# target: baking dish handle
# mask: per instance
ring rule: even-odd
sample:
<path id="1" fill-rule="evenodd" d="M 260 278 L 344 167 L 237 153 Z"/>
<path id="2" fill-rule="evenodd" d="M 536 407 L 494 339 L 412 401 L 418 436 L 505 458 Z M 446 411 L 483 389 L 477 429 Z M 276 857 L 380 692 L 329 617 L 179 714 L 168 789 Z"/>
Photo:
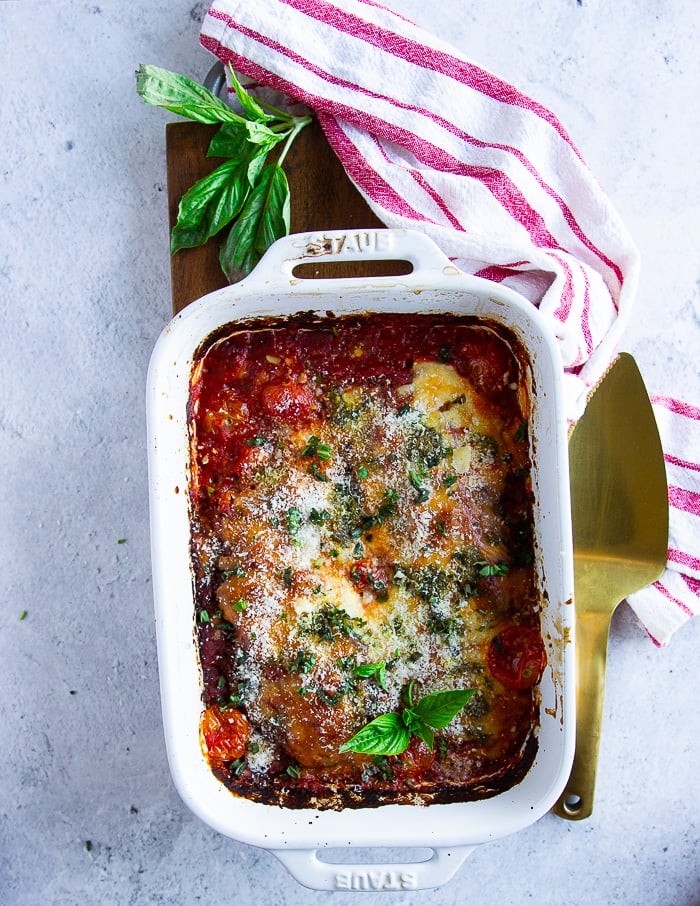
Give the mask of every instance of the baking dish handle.
<path id="1" fill-rule="evenodd" d="M 360 864 L 331 863 L 320 860 L 317 850 L 271 850 L 298 882 L 307 887 L 316 890 L 368 892 L 432 889 L 441 886 L 450 880 L 476 846 L 457 846 L 457 847 L 432 849 L 432 856 L 424 861 Z"/>
<path id="2" fill-rule="evenodd" d="M 427 281 L 434 281 L 436 276 L 457 276 L 461 274 L 430 237 L 416 230 L 385 228 L 387 229 L 336 230 L 314 233 L 295 233 L 277 240 L 269 247 L 254 270 L 246 279 L 247 284 L 259 283 L 268 289 L 278 283 L 286 289 L 296 286 L 327 285 L 339 280 L 346 284 L 350 280 L 369 280 L 373 284 L 387 282 L 392 284 L 421 285 Z M 303 264 L 354 261 L 408 261 L 412 267 L 411 272 L 400 276 L 346 277 L 307 277 L 294 274 L 295 269 Z"/>

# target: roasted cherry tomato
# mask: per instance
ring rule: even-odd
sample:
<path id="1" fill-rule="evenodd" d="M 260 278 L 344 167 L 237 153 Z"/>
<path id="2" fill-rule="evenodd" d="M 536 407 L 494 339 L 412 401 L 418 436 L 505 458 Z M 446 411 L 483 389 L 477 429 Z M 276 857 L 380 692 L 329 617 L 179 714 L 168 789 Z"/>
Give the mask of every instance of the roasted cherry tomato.
<path id="1" fill-rule="evenodd" d="M 200 736 L 205 750 L 211 762 L 219 763 L 232 761 L 243 756 L 249 736 L 249 722 L 243 713 L 235 708 L 231 708 L 223 710 L 216 706 L 210 706 L 204 711 L 200 719 Z"/>
<path id="2" fill-rule="evenodd" d="M 218 394 L 216 399 L 212 400 L 208 409 L 204 412 L 201 423 L 207 432 L 216 432 L 226 437 L 234 435 L 240 430 L 240 426 L 247 420 L 249 413 L 248 406 L 235 390 L 225 389 Z"/>
<path id="3" fill-rule="evenodd" d="M 436 758 L 435 750 L 431 751 L 425 742 L 417 737 L 413 737 L 405 751 L 399 755 L 391 758 L 390 763 L 395 777 L 399 779 L 411 778 L 416 779 L 423 777 L 432 767 Z"/>
<path id="4" fill-rule="evenodd" d="M 354 562 L 350 571 L 350 579 L 359 593 L 371 591 L 378 600 L 386 600 L 388 596 L 388 590 L 390 583 L 389 573 L 385 565 L 379 560 L 360 559 Z"/>
<path id="5" fill-rule="evenodd" d="M 539 632 L 531 628 L 520 626 L 511 626 L 502 631 L 492 639 L 487 655 L 487 663 L 492 676 L 501 682 L 508 688 L 518 690 L 526 689 L 534 685 L 540 680 L 546 664 L 546 653 Z"/>
<path id="6" fill-rule="evenodd" d="M 294 381 L 271 382 L 264 386 L 262 392 L 262 405 L 265 412 L 269 415 L 281 418 L 286 421 L 305 420 L 317 412 L 318 404 L 312 389 L 308 385 Z"/>

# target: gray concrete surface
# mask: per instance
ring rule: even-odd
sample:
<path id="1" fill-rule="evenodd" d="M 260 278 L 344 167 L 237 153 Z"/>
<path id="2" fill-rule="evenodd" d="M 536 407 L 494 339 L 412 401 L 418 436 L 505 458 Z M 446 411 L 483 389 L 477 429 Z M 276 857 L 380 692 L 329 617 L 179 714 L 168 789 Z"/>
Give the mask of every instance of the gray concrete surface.
<path id="1" fill-rule="evenodd" d="M 7 905 L 266 903 L 270 906 L 356 902 L 353 894 L 315 894 L 299 886 L 272 856 L 220 836 L 188 812 L 171 785 L 162 736 L 150 573 L 143 388 L 150 351 L 170 312 L 164 137 L 167 114 L 144 106 L 134 92 L 134 69 L 145 61 L 203 78 L 212 60 L 198 45 L 198 28 L 207 4 L 191 0 L 0 2 L 0 433 L 3 460 L 0 495 L 0 904 Z M 642 251 L 643 271 L 636 318 L 625 341 L 654 392 L 678 396 L 698 389 L 698 11 L 693 0 L 642 0 L 472 1 L 386 0 L 556 111 L 622 214 Z M 477 850 L 450 884 L 437 892 L 364 895 L 362 903 L 641 904 L 645 906 L 699 906 L 700 898 L 697 675 L 700 625 L 687 623 L 664 650 L 655 649 L 625 604 L 613 621 L 597 802 L 593 818 L 573 825 L 549 815 L 525 831 Z"/>

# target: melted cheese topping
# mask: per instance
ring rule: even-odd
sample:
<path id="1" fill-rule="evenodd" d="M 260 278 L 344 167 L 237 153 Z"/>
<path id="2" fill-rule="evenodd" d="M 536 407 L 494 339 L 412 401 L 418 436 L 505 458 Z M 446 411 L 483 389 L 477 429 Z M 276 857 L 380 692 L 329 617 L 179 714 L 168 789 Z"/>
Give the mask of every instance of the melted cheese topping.
<path id="1" fill-rule="evenodd" d="M 485 652 L 501 626 L 534 619 L 538 602 L 530 565 L 531 534 L 517 535 L 512 521 L 531 519 L 526 489 L 529 461 L 521 376 L 505 400 L 479 388 L 454 363 L 416 356 L 408 361 L 410 381 L 390 381 L 381 374 L 366 378 L 360 363 L 348 377 L 347 358 L 359 364 L 370 351 L 361 331 L 347 344 L 348 356 L 321 378 L 303 359 L 280 353 L 278 342 L 269 344 L 246 366 L 248 340 L 225 353 L 236 365 L 198 365 L 191 403 L 193 542 L 205 702 L 243 709 L 251 726 L 250 755 L 239 764 L 218 766 L 221 778 L 240 794 L 265 797 L 293 785 L 302 804 L 347 804 L 347 789 L 380 789 L 392 802 L 419 789 L 467 788 L 511 767 L 532 727 L 532 695 L 518 700 L 488 675 Z M 425 756 L 425 765 L 397 785 L 396 769 L 368 756 L 339 752 L 340 746 L 371 718 L 400 708 L 410 681 L 424 694 L 447 689 L 476 688 L 475 702 L 440 733 L 442 758 Z M 510 352 L 501 384 L 513 384 L 516 359 Z M 265 411 L 265 400 L 275 397 L 285 411 Z M 241 438 L 241 412 L 248 420 L 247 437 Z M 510 500 L 507 493 L 514 483 L 522 490 Z"/>

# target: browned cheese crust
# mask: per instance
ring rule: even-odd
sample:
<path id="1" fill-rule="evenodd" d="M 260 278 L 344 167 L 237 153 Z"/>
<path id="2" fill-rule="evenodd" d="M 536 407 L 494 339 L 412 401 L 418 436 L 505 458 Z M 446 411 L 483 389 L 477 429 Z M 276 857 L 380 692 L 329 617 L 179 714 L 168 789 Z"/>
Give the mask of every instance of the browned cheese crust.
<path id="1" fill-rule="evenodd" d="M 198 645 L 203 679 L 203 750 L 218 778 L 235 794 L 266 803 L 319 809 L 470 800 L 490 796 L 522 780 L 537 751 L 538 670 L 528 672 L 499 643 L 500 633 L 515 627 L 538 640 L 540 600 L 534 566 L 531 464 L 527 430 L 531 404 L 526 354 L 509 330 L 470 316 L 369 315 L 322 319 L 303 316 L 275 324 L 232 325 L 203 346 L 193 370 L 189 403 L 192 543 Z M 342 745 L 377 715 L 402 712 L 410 684 L 413 699 L 441 690 L 476 690 L 467 704 L 446 727 L 436 730 L 432 748 L 415 734 L 403 752 L 390 756 L 339 751 Z M 214 731 L 211 723 L 234 711 L 242 716 Z"/>

